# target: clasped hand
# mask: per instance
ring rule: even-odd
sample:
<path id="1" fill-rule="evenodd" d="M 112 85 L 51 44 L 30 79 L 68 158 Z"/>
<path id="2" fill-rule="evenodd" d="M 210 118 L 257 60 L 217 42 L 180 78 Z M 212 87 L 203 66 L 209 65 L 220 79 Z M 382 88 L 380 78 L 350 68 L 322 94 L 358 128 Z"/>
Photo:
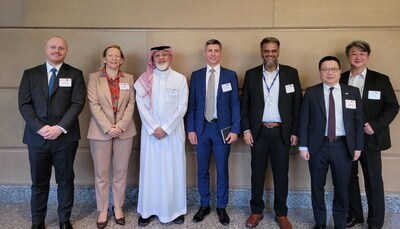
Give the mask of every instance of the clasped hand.
<path id="1" fill-rule="evenodd" d="M 123 132 L 121 128 L 116 125 L 112 125 L 112 128 L 107 132 L 107 136 L 108 135 L 112 138 L 116 138 L 120 136 L 122 133 Z"/>

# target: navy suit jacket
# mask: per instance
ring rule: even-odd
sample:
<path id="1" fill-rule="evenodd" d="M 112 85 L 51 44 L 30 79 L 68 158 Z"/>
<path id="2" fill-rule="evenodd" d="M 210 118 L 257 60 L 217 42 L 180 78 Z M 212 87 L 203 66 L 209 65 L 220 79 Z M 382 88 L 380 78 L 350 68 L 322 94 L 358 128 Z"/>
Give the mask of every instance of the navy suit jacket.
<path id="1" fill-rule="evenodd" d="M 217 114 L 218 118 L 217 123 L 220 130 L 225 128 L 231 126 L 231 132 L 238 134 L 240 134 L 241 125 L 240 124 L 240 102 L 238 92 L 238 81 L 236 72 L 225 68 L 221 67 L 217 97 Z M 204 116 L 206 101 L 206 67 L 192 73 L 190 82 L 189 99 L 187 118 L 187 132 L 194 132 L 198 135 L 202 135 L 205 120 Z M 221 86 L 225 84 L 230 84 L 232 89 L 232 90 L 223 92 Z"/>
<path id="2" fill-rule="evenodd" d="M 23 143 L 35 146 L 41 146 L 47 141 L 40 135 L 36 133 L 45 125 L 56 125 L 60 126 L 66 130 L 66 134 L 62 133 L 54 142 L 63 143 L 80 140 L 80 132 L 78 116 L 81 112 L 84 106 L 86 99 L 86 87 L 82 71 L 64 63 L 61 67 L 54 82 L 54 86 L 50 95 L 48 95 L 48 77 L 46 63 L 30 69 L 25 70 L 20 84 L 18 98 L 20 112 L 26 123 L 23 139 Z M 60 78 L 71 79 L 71 87 L 59 87 Z"/>
<path id="3" fill-rule="evenodd" d="M 321 83 L 306 89 L 300 112 L 299 127 L 299 146 L 307 147 L 310 154 L 319 152 L 324 140 L 326 129 L 327 116 L 323 88 L 323 84 Z M 363 141 L 364 125 L 362 111 L 362 104 L 360 94 L 358 88 L 350 86 L 340 83 L 342 99 L 343 119 L 348 149 L 350 153 L 351 158 L 354 158 L 354 150 L 363 150 L 364 143 Z M 346 100 L 352 100 L 356 102 L 356 109 L 346 108 Z"/>
<path id="4" fill-rule="evenodd" d="M 394 91 L 388 76 L 379 73 L 368 69 L 367 70 L 364 86 L 362 99 L 364 114 L 364 121 L 369 123 L 376 134 L 370 135 L 365 134 L 366 145 L 365 147 L 375 151 L 388 150 L 391 146 L 389 124 L 394 120 L 399 110 L 399 105 Z M 350 74 L 349 70 L 348 72 L 343 73 L 341 77 L 340 82 L 347 85 Z M 369 91 L 375 91 L 380 92 L 380 99 L 372 99 L 368 98 Z"/>
<path id="5" fill-rule="evenodd" d="M 279 98 L 278 107 L 281 120 L 282 138 L 286 145 L 290 145 L 290 135 L 297 135 L 297 127 L 298 119 L 302 97 L 302 91 L 297 70 L 292 67 L 284 65 L 279 65 Z M 243 131 L 250 129 L 255 141 L 260 131 L 265 103 L 264 99 L 263 84 L 263 67 L 261 65 L 246 71 L 243 88 L 241 104 L 242 128 Z M 291 85 L 295 88 L 293 92 L 286 92 L 286 86 Z"/>

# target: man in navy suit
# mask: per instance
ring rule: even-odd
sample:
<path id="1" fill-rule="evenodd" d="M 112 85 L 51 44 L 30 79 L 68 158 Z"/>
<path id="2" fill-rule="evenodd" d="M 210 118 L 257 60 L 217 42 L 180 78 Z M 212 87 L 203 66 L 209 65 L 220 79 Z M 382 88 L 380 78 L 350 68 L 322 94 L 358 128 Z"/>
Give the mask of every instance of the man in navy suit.
<path id="1" fill-rule="evenodd" d="M 341 75 L 340 83 L 348 84 L 359 88 L 362 97 L 364 120 L 364 131 L 365 147 L 359 159 L 363 172 L 365 184 L 365 188 L 368 204 L 368 215 L 367 222 L 370 228 L 383 228 L 385 211 L 384 188 L 382 173 L 381 151 L 391 148 L 389 125 L 395 118 L 399 110 L 399 105 L 394 91 L 388 76 L 382 74 L 366 68 L 371 51 L 370 46 L 366 41 L 357 40 L 349 43 L 345 50 L 351 69 Z M 352 166 L 351 175 L 349 186 L 349 207 L 347 223 L 347 227 L 353 227 L 357 224 L 364 222 L 363 212 L 361 200 L 358 176 L 358 161 L 354 161 Z"/>
<path id="2" fill-rule="evenodd" d="M 238 93 L 238 80 L 235 72 L 220 66 L 220 62 L 222 51 L 222 45 L 218 40 L 212 39 L 205 43 L 204 55 L 207 60 L 207 66 L 192 73 L 191 77 L 189 95 L 189 102 L 187 116 L 187 124 L 188 138 L 191 144 L 196 146 L 197 156 L 197 168 L 198 188 L 201 199 L 201 205 L 198 211 L 193 218 L 193 222 L 197 223 L 203 220 L 205 216 L 210 213 L 210 180 L 209 169 L 211 153 L 213 153 L 216 165 L 217 173 L 217 213 L 221 224 L 228 225 L 230 221 L 225 209 L 228 203 L 229 183 L 228 167 L 231 144 L 236 141 L 240 132 L 240 103 Z M 228 127 L 227 135 L 224 140 L 221 132 Z"/>
<path id="3" fill-rule="evenodd" d="M 289 156 L 290 146 L 297 146 L 297 125 L 302 93 L 298 72 L 295 68 L 286 65 L 278 64 L 280 41 L 274 37 L 266 37 L 260 43 L 260 52 L 263 60 L 263 64 L 246 71 L 243 88 L 241 104 L 242 127 L 245 143 L 251 147 L 251 198 L 250 203 L 251 209 L 251 213 L 246 222 L 246 227 L 251 228 L 257 226 L 259 222 L 263 217 L 263 213 L 265 206 L 263 199 L 265 176 L 268 158 L 270 158 L 273 176 L 274 186 L 274 203 L 275 219 L 281 228 L 286 229 L 293 228 L 287 216 L 288 207 L 286 203 L 288 194 L 288 182 Z"/>
<path id="4" fill-rule="evenodd" d="M 72 228 L 70 220 L 74 196 L 74 176 L 73 164 L 80 137 L 80 131 L 78 117 L 84 106 L 86 98 L 86 89 L 82 71 L 64 63 L 68 47 L 63 37 L 55 36 L 49 39 L 45 45 L 46 63 L 30 69 L 25 70 L 20 84 L 18 97 L 20 113 L 26 122 L 23 141 L 28 147 L 32 184 L 31 204 L 32 228 L 44 229 L 46 216 L 52 166 L 55 170 L 55 179 L 58 186 L 57 190 L 58 202 L 58 215 L 60 223 L 60 228 Z"/>
<path id="5" fill-rule="evenodd" d="M 316 224 L 315 229 L 326 227 L 326 220 L 327 216 L 324 195 L 324 189 L 326 182 L 326 176 L 330 166 L 334 188 L 334 196 L 332 208 L 335 228 L 342 229 L 346 228 L 346 220 L 348 204 L 347 188 L 350 177 L 350 172 L 352 161 L 358 159 L 363 149 L 363 125 L 362 106 L 360 94 L 357 88 L 343 84 L 339 84 L 340 74 L 341 73 L 339 60 L 335 57 L 331 56 L 326 56 L 320 60 L 319 65 L 320 76 L 322 83 L 307 88 L 304 97 L 301 107 L 299 123 L 299 144 L 300 156 L 305 160 L 309 161 L 309 169 L 311 177 L 311 189 L 313 213 Z"/>

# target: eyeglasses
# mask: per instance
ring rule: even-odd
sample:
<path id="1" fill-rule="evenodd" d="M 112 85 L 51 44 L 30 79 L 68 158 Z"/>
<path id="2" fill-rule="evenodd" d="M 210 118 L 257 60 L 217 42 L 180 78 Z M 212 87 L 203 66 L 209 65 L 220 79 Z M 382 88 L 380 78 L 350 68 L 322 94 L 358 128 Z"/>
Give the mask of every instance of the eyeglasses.
<path id="1" fill-rule="evenodd" d="M 162 57 L 163 58 L 168 57 L 166 56 L 170 56 L 170 54 L 166 52 L 160 52 L 162 53 L 157 53 L 153 54 L 152 58 L 153 56 L 153 58 L 157 58 L 157 59 Z"/>
<path id="2" fill-rule="evenodd" d="M 323 68 L 319 70 L 324 73 L 328 73 L 329 72 L 334 73 L 339 72 L 337 71 L 341 69 L 339 68 Z"/>

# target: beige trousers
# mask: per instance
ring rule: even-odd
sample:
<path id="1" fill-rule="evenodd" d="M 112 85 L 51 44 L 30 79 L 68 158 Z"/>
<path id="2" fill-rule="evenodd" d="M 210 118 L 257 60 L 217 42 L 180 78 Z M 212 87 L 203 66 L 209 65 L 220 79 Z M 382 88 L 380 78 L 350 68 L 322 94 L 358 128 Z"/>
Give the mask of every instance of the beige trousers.
<path id="1" fill-rule="evenodd" d="M 95 175 L 95 185 L 97 209 L 99 211 L 107 211 L 109 208 L 110 175 L 112 175 L 112 184 L 113 204 L 115 208 L 120 208 L 124 205 L 124 200 L 126 187 L 127 173 L 130 155 L 131 154 L 133 137 L 126 139 L 121 139 L 117 138 L 108 140 L 96 140 L 90 139 L 91 154 L 93 159 Z"/>

